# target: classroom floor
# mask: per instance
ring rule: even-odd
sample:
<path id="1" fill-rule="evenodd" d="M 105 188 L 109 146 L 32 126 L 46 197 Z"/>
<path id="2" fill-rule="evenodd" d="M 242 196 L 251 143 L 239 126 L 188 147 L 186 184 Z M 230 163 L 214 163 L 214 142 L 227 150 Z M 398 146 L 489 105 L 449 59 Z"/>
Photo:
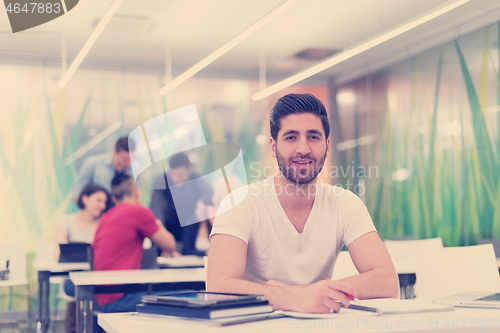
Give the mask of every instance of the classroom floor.
<path id="1" fill-rule="evenodd" d="M 36 323 L 6 323 L 4 324 L 0 324 L 0 333 L 37 333 L 36 327 Z M 50 328 L 48 333 L 65 333 L 64 324 L 64 320 L 59 320 L 57 321 L 51 321 Z"/>

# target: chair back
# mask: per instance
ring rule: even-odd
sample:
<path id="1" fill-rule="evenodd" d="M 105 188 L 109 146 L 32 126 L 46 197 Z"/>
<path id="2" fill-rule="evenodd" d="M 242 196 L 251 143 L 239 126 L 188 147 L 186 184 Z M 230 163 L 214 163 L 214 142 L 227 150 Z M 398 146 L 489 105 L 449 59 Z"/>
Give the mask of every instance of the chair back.
<path id="1" fill-rule="evenodd" d="M 418 288 L 416 297 L 421 298 L 436 298 L 448 296 L 457 293 L 465 291 L 475 291 L 496 292 L 500 291 L 500 277 L 496 260 L 492 244 L 486 244 L 484 245 L 442 248 L 440 249 L 428 249 L 420 248 L 416 253 L 416 272 Z"/>
<path id="2" fill-rule="evenodd" d="M 348 251 L 341 251 L 338 255 L 337 259 L 334 266 L 332 277 L 333 280 L 338 280 L 355 275 L 359 274 L 359 273 L 354 264 Z"/>
<path id="3" fill-rule="evenodd" d="M 500 258 L 500 239 L 480 239 L 479 242 L 479 244 L 492 244 L 497 258 Z"/>
<path id="4" fill-rule="evenodd" d="M 90 270 L 91 271 L 95 270 L 94 269 L 94 264 L 93 257 L 94 259 L 92 246 L 87 246 L 87 259 L 89 264 Z"/>
<path id="5" fill-rule="evenodd" d="M 442 238 L 438 237 L 438 238 L 414 240 L 384 240 L 384 243 L 390 255 L 397 272 L 404 271 L 414 271 L 416 266 L 415 257 L 415 252 L 422 248 L 433 249 L 439 249 L 443 248 Z"/>

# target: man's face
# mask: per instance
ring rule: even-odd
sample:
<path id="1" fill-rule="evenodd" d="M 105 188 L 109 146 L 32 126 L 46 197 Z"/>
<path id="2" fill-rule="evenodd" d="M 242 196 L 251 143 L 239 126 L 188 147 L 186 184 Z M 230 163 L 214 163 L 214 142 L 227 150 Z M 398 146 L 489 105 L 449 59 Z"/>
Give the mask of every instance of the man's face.
<path id="1" fill-rule="evenodd" d="M 186 182 L 190 179 L 192 168 L 193 167 L 186 167 L 182 166 L 177 168 L 169 170 L 169 175 L 170 181 L 174 183 L 172 184 L 178 185 Z"/>
<path id="2" fill-rule="evenodd" d="M 129 152 L 123 150 L 121 151 L 115 152 L 115 154 L 113 160 L 113 165 L 117 172 L 120 172 L 129 168 L 130 168 L 131 164 L 131 160 Z"/>
<path id="3" fill-rule="evenodd" d="M 310 113 L 296 114 L 289 115 L 281 119 L 281 127 L 277 137 L 277 141 L 271 138 L 271 146 L 273 157 L 277 158 L 278 166 L 285 177 L 291 182 L 299 184 L 305 184 L 309 183 L 315 179 L 323 167 L 325 159 L 329 154 L 329 139 L 325 139 L 325 134 L 321 120 L 318 116 Z"/>

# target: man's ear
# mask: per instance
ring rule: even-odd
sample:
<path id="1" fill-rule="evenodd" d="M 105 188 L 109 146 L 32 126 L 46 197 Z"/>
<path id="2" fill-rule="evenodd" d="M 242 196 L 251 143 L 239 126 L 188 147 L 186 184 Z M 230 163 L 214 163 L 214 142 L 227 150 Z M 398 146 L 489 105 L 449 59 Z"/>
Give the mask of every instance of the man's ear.
<path id="1" fill-rule="evenodd" d="M 271 137 L 270 139 L 270 143 L 271 153 L 274 159 L 275 158 L 277 157 L 276 154 L 276 144 L 277 144 L 275 140 Z"/>
<path id="2" fill-rule="evenodd" d="M 326 155 L 328 158 L 330 154 L 330 138 L 328 138 L 326 142 L 327 146 L 327 150 Z"/>

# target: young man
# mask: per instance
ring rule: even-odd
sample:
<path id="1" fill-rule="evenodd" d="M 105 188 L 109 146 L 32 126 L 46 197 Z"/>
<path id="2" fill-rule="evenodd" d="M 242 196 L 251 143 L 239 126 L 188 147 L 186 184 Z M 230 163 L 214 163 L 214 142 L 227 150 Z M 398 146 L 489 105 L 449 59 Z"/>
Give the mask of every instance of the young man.
<path id="1" fill-rule="evenodd" d="M 140 205 L 141 196 L 139 189 L 131 176 L 122 174 L 115 177 L 111 184 L 113 197 L 117 205 L 102 215 L 92 245 L 94 270 L 124 270 L 139 269 L 143 253 L 143 241 L 146 236 L 164 251 L 169 252 L 174 252 L 176 246 L 174 237 L 161 225 L 151 210 Z M 104 294 L 96 295 L 96 299 L 102 312 L 114 312 L 135 311 L 135 305 L 141 302 L 141 297 L 144 293 L 134 294 Z"/>
<path id="2" fill-rule="evenodd" d="M 197 236 L 200 224 L 201 218 L 196 214 L 196 210 L 212 204 L 211 199 L 213 195 L 213 191 L 209 183 L 200 181 L 195 184 L 188 182 L 199 177 L 197 173 L 193 171 L 193 167 L 187 155 L 181 152 L 174 155 L 169 159 L 169 169 L 166 176 L 171 184 L 176 185 L 176 205 L 174 205 L 174 201 L 164 174 L 162 174 L 155 179 L 155 189 L 152 194 L 150 207 L 159 220 L 163 223 L 167 230 L 173 234 L 176 239 L 180 244 L 179 252 L 184 255 L 197 255 L 204 256 L 203 252 L 197 250 L 195 246 Z M 181 226 L 178 215 L 187 217 L 187 221 L 188 225 Z M 166 189 L 159 189 L 166 186 Z"/>
<path id="3" fill-rule="evenodd" d="M 131 143 L 130 147 L 128 137 L 122 137 L 116 142 L 114 152 L 112 153 L 104 153 L 89 157 L 83 164 L 73 187 L 72 193 L 75 202 L 84 186 L 91 183 L 99 185 L 103 187 L 109 192 L 111 192 L 111 181 L 116 175 L 124 173 L 132 176 L 131 167 L 130 153 L 136 149 Z"/>
<path id="4" fill-rule="evenodd" d="M 273 157 L 277 159 L 280 172 L 269 179 L 248 186 L 248 194 L 241 204 L 216 217 L 212 231 L 208 263 L 208 287 L 210 291 L 263 294 L 275 308 L 301 312 L 324 313 L 340 310 L 339 300 L 344 306 L 349 306 L 349 295 L 360 298 L 398 297 L 398 278 L 387 250 L 377 234 L 366 207 L 359 198 L 350 191 L 317 182 L 316 178 L 329 154 L 329 123 L 325 106 L 311 94 L 291 94 L 278 99 L 271 113 L 271 136 L 270 143 Z M 337 255 L 345 243 L 360 274 L 337 281 L 330 280 Z"/>

